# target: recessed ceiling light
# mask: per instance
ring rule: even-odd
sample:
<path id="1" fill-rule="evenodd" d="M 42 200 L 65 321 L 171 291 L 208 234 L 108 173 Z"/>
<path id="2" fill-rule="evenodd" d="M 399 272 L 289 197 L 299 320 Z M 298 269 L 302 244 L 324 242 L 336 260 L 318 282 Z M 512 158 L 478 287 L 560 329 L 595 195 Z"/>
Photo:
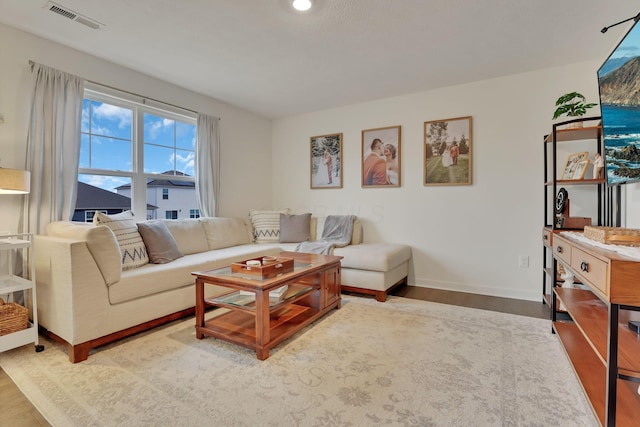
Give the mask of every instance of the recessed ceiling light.
<path id="1" fill-rule="evenodd" d="M 312 5 L 311 0 L 294 0 L 292 4 L 295 9 L 299 11 L 306 11 L 310 9 Z"/>

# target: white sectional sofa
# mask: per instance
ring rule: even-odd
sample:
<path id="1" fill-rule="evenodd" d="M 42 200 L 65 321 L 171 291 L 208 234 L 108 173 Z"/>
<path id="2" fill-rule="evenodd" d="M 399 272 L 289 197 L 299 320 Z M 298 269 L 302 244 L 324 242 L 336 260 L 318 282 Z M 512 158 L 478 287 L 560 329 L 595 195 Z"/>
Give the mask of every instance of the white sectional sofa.
<path id="1" fill-rule="evenodd" d="M 236 261 L 295 249 L 296 243 L 253 243 L 251 224 L 241 218 L 202 218 L 198 219 L 163 221 L 183 256 L 170 262 L 159 264 L 146 264 L 136 268 L 123 270 L 121 249 L 112 230 L 106 226 L 62 221 L 48 224 L 46 234 L 34 236 L 39 322 L 45 334 L 68 345 L 70 361 L 74 363 L 86 360 L 91 349 L 181 317 L 192 314 L 195 303 L 195 296 L 193 271 L 221 268 Z M 389 290 L 406 282 L 412 249 L 405 245 L 377 243 L 362 244 L 362 227 L 357 219 L 353 228 L 351 245 L 334 249 L 334 254 L 343 256 L 341 270 L 343 289 L 375 295 L 379 301 L 384 301 Z M 311 223 L 311 239 L 322 235 L 323 220 L 314 219 Z M 209 297 L 220 293 L 224 290 L 208 287 Z"/>

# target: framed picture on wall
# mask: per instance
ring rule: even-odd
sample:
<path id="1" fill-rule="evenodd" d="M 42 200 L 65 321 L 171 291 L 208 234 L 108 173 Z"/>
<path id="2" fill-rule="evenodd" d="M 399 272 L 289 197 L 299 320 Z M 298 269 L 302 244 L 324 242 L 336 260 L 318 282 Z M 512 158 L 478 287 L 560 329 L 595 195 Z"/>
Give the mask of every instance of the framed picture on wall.
<path id="1" fill-rule="evenodd" d="M 386 127 L 366 130 L 362 130 L 362 188 L 375 187 L 400 187 L 401 173 L 401 126 Z"/>
<path id="2" fill-rule="evenodd" d="M 310 137 L 310 177 L 311 189 L 334 188 L 342 188 L 342 147 L 343 133 L 337 133 Z"/>
<path id="3" fill-rule="evenodd" d="M 424 186 L 441 185 L 471 185 L 472 181 L 472 116 L 467 116 L 442 120 L 428 121 L 424 123 L 425 148 L 424 153 Z"/>

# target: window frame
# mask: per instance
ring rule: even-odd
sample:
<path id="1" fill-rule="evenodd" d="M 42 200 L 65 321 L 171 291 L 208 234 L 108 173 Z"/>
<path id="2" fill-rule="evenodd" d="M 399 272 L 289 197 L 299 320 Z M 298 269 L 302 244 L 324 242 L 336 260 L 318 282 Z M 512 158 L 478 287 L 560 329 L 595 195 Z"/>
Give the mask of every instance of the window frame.
<path id="1" fill-rule="evenodd" d="M 147 218 L 147 180 L 168 178 L 175 181 L 195 182 L 195 169 L 194 176 L 155 174 L 157 173 L 144 173 L 144 113 L 150 114 L 159 117 L 196 126 L 197 133 L 197 118 L 196 114 L 176 107 L 147 99 L 94 84 L 88 83 L 84 87 L 83 101 L 87 100 L 105 103 L 119 107 L 128 109 L 132 111 L 131 159 L 132 163 L 131 171 L 78 167 L 78 174 L 122 177 L 129 178 L 131 183 L 131 209 L 133 213 L 140 212 L 145 213 L 135 215 L 136 219 L 143 220 Z M 81 130 L 81 135 L 86 133 Z M 195 152 L 198 147 L 193 147 Z"/>

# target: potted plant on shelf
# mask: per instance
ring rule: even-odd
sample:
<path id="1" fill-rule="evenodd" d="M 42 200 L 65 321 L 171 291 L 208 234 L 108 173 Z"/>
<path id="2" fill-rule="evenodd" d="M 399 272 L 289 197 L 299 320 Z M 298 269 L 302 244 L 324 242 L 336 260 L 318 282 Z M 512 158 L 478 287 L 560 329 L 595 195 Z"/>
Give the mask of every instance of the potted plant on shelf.
<path id="1" fill-rule="evenodd" d="M 558 98 L 555 104 L 557 108 L 554 113 L 553 118 L 554 120 L 564 114 L 571 118 L 580 117 L 586 114 L 587 110 L 597 105 L 594 103 L 586 103 L 586 98 L 581 94 L 577 92 L 570 92 Z M 568 127 L 582 127 L 582 122 L 568 124 Z"/>

